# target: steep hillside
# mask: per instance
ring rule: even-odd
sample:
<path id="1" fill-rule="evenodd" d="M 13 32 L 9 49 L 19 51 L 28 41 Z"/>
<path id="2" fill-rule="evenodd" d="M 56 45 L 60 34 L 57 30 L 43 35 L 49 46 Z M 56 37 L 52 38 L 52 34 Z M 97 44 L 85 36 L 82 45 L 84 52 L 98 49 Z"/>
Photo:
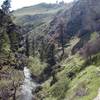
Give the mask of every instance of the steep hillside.
<path id="1" fill-rule="evenodd" d="M 19 9 L 15 11 L 14 10 L 14 15 L 17 16 L 30 15 L 40 14 L 45 13 L 49 13 L 54 11 L 58 9 L 60 9 L 58 8 L 62 6 L 61 5 L 53 4 L 39 3 L 41 4 L 33 5 L 35 6 L 26 7 Z"/>
<path id="2" fill-rule="evenodd" d="M 47 33 L 48 35 L 50 23 L 55 16 L 61 12 L 67 10 L 65 9 L 70 9 L 72 7 L 72 3 L 70 4 L 65 4 L 61 5 L 57 4 L 50 4 L 42 3 L 34 6 L 28 7 L 27 7 L 17 10 L 13 12 L 14 18 L 13 20 L 14 22 L 15 23 L 23 27 L 24 27 L 24 28 L 28 34 L 26 35 L 28 35 L 28 39 L 30 44 L 30 54 L 32 54 L 33 50 L 32 52 L 32 47 L 33 41 L 41 42 L 38 40 L 40 40 L 39 38 L 46 36 Z M 37 45 L 38 50 L 40 46 L 39 43 L 34 45 Z M 37 52 L 37 49 L 36 50 Z"/>
<path id="3" fill-rule="evenodd" d="M 98 74 L 99 76 L 99 70 L 100 62 L 99 64 L 100 58 L 100 45 L 96 46 L 98 42 L 95 41 L 99 38 L 100 40 L 100 32 L 99 34 L 100 28 L 100 9 L 99 11 L 100 1 L 98 0 L 94 1 L 94 0 L 79 0 L 76 2 L 74 2 L 73 6 L 66 10 L 62 10 L 62 11 L 56 14 L 52 21 L 48 22 L 47 26 L 44 24 L 38 27 L 37 27 L 30 32 L 28 33 L 29 39 L 29 40 L 32 39 L 31 44 L 34 49 L 31 49 L 34 51 L 33 56 L 32 58 L 29 58 L 29 68 L 32 70 L 33 76 L 34 76 L 38 77 L 37 81 L 42 82 L 42 88 L 38 89 L 36 92 L 36 99 L 53 100 L 91 100 L 95 98 L 97 94 L 98 90 L 100 86 L 99 84 L 100 80 Z M 39 62 L 37 63 L 39 64 L 35 64 L 35 61 Z M 39 66 L 38 69 L 35 65 Z M 36 60 L 39 59 L 40 57 L 40 60 Z M 93 46 L 95 45 L 96 47 Z M 92 49 L 95 48 L 97 49 Z"/>
<path id="4" fill-rule="evenodd" d="M 72 5 L 73 4 L 66 4 L 62 5 L 56 4 L 50 4 L 43 3 L 29 7 L 27 7 L 20 9 L 19 9 L 15 11 L 13 11 L 13 15 L 15 16 L 14 18 L 14 22 L 19 25 L 22 26 L 24 26 L 28 31 L 28 32 L 33 30 L 34 31 L 33 29 L 37 28 L 38 26 L 40 27 L 44 25 L 44 26 L 49 24 L 49 23 L 53 18 L 56 14 L 56 13 L 60 12 L 65 9 L 69 9 Z M 42 27 L 41 29 L 43 29 Z"/>
<path id="5" fill-rule="evenodd" d="M 20 32 L 21 32 L 19 27 L 14 24 L 11 19 L 9 15 L 4 13 L 0 8 L 0 99 L 3 100 L 7 100 L 7 99 L 9 100 L 13 98 L 16 93 L 15 92 L 17 88 L 18 88 L 20 84 L 23 80 L 23 73 L 22 71 L 23 67 L 21 67 L 22 63 L 22 61 L 16 57 L 16 55 L 18 52 L 20 41 L 21 36 Z"/>
<path id="6" fill-rule="evenodd" d="M 99 82 L 100 84 L 100 77 L 99 79 L 100 73 L 100 43 L 99 45 L 100 39 L 100 9 L 99 11 L 100 4 L 100 0 L 76 0 L 76 1 L 70 4 L 61 6 L 57 5 L 45 4 L 41 4 L 34 6 L 20 9 L 14 12 L 15 17 L 16 17 L 14 21 L 18 24 L 25 28 L 27 32 L 26 36 L 26 52 L 28 59 L 28 68 L 31 70 L 33 79 L 37 82 L 41 84 L 41 86 L 35 90 L 34 95 L 36 100 L 92 100 L 97 96 L 98 92 L 98 90 L 100 87 Z M 17 22 L 21 20 L 23 22 Z M 31 12 L 34 11 L 33 13 Z"/>
<path id="7" fill-rule="evenodd" d="M 100 9 L 99 11 L 100 2 L 99 0 L 93 1 L 95 0 L 78 0 L 78 1 L 74 3 L 73 7 L 68 10 L 64 11 L 60 13 L 54 18 L 50 24 L 48 34 L 49 42 L 53 42 L 60 44 L 60 47 L 63 47 L 64 51 L 64 56 L 63 60 L 59 62 L 50 69 L 52 72 L 51 77 L 46 82 L 41 85 L 43 85 L 43 89 L 39 91 L 36 95 L 37 95 L 37 99 L 39 97 L 45 100 L 93 100 L 96 96 L 98 94 L 98 90 L 100 86 L 99 84 L 100 80 L 98 74 L 99 74 L 100 58 L 100 45 L 96 46 L 95 41 L 99 38 L 100 40 Z M 84 50 L 81 52 L 85 52 L 85 55 L 82 55 L 76 54 L 79 52 L 81 47 Z M 59 46 L 58 45 L 58 48 L 56 46 L 56 56 L 58 52 L 59 54 L 58 50 L 60 51 Z M 63 34 L 62 40 L 63 39 L 64 40 L 60 41 L 59 40 Z M 61 45 L 62 41 L 64 43 L 63 46 Z M 70 53 L 71 50 L 73 55 L 73 57 Z M 97 50 L 93 50 L 94 47 Z M 70 56 L 65 56 L 67 54 Z M 99 41 L 96 43 L 99 44 Z M 66 44 L 67 42 L 67 46 L 66 48 Z M 86 57 L 84 58 L 83 56 L 84 56 Z M 48 69 L 47 72 L 49 71 Z M 99 97 L 98 100 L 100 99 Z"/>
<path id="8" fill-rule="evenodd" d="M 75 47 L 72 52 L 73 52 L 73 53 L 77 51 L 77 49 L 79 50 L 84 44 L 85 43 L 90 39 L 90 34 L 95 31 L 100 31 L 100 12 L 99 8 L 100 4 L 99 0 L 94 1 L 92 0 L 83 0 L 85 1 L 80 0 L 76 2 L 75 2 L 74 6 L 69 10 L 67 10 L 62 13 L 58 14 L 58 15 L 51 23 L 50 29 L 51 27 L 51 29 L 49 33 L 54 35 L 54 34 L 58 33 L 59 35 L 60 31 L 59 32 L 60 28 L 59 28 L 61 23 L 63 23 L 64 33 L 64 38 L 65 36 L 66 40 L 68 40 L 72 37 L 76 35 L 80 38 L 81 38 L 79 42 Z M 56 37 L 54 38 L 56 38 L 60 37 L 58 36 Z M 85 41 L 82 40 L 85 38 Z"/>
<path id="9" fill-rule="evenodd" d="M 64 9 L 65 5 L 61 6 L 62 5 L 52 4 L 40 3 L 42 4 L 34 5 L 36 6 L 27 7 L 20 9 L 17 10 L 13 12 L 14 16 L 16 16 L 15 21 L 16 23 L 21 25 L 32 24 L 33 25 L 38 23 L 42 23 L 51 19 L 52 19 L 53 16 L 59 11 L 63 9 Z"/>

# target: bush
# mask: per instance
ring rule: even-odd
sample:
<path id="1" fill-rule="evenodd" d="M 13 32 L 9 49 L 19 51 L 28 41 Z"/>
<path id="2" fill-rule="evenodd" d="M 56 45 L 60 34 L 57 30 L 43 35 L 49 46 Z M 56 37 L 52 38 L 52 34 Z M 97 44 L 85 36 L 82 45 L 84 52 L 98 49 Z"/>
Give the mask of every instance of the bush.
<path id="1" fill-rule="evenodd" d="M 68 89 L 68 83 L 69 83 L 67 78 L 60 80 L 56 83 L 54 83 L 56 84 L 52 86 L 51 91 L 51 95 L 56 98 L 58 99 L 56 100 L 62 100 L 65 96 L 65 94 Z"/>
<path id="2" fill-rule="evenodd" d="M 100 37 L 98 37 L 95 41 L 91 41 L 89 42 L 85 45 L 83 46 L 85 47 L 81 48 L 80 53 L 83 57 L 87 59 L 91 59 L 91 56 L 100 52 Z"/>
<path id="3" fill-rule="evenodd" d="M 29 69 L 33 72 L 31 73 L 37 76 L 41 74 L 45 68 L 46 68 L 47 64 L 43 62 L 40 62 L 40 59 L 38 57 L 34 57 L 33 59 L 33 57 L 29 57 L 28 64 Z"/>

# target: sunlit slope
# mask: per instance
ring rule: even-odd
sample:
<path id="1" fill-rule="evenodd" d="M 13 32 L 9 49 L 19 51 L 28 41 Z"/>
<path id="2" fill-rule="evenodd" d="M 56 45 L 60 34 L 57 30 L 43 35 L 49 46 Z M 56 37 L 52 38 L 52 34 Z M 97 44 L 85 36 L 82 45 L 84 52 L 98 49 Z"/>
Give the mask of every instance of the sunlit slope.
<path id="1" fill-rule="evenodd" d="M 14 21 L 16 23 L 22 26 L 23 25 L 35 24 L 36 23 L 41 22 L 41 19 L 43 23 L 44 22 L 51 20 L 49 19 L 54 19 L 52 18 L 55 14 L 56 16 L 56 13 L 64 9 L 65 7 L 65 5 L 51 4 L 42 3 L 37 5 L 36 5 L 22 8 L 15 11 L 13 11 L 13 15 L 15 16 Z"/>

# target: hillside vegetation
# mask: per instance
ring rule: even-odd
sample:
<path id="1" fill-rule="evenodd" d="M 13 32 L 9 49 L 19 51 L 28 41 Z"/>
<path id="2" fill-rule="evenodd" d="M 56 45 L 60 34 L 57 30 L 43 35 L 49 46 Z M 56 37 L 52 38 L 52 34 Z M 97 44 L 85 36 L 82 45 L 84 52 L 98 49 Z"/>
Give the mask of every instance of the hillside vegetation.
<path id="1" fill-rule="evenodd" d="M 33 96 L 35 100 L 100 100 L 95 98 L 99 95 L 100 81 L 100 8 L 100 0 L 77 0 L 68 4 L 49 4 L 43 3 L 36 5 L 19 9 L 13 12 L 9 14 L 5 14 L 1 9 L 0 14 L 0 18 L 3 18 L 0 27 L 1 31 L 0 38 L 0 73 L 0 86 L 1 90 L 8 85 L 10 87 L 11 82 L 13 81 L 12 85 L 18 88 L 23 82 L 23 75 L 22 71 L 26 66 L 31 72 L 32 81 L 40 85 L 36 89 L 32 89 Z M 0 91 L 0 96 L 2 100 L 2 94 L 1 96 L 2 91 Z M 4 91 L 5 95 L 9 94 Z M 7 75 L 7 80 L 4 79 Z M 14 82 L 18 82 L 15 85 Z M 8 77 L 10 73 L 12 74 Z M 17 93 L 13 95 L 18 95 Z"/>
<path id="2" fill-rule="evenodd" d="M 16 16 L 15 21 L 15 23 L 20 24 L 22 27 L 22 25 L 31 24 L 33 25 L 39 23 L 43 23 L 44 21 L 44 23 L 52 19 L 52 18 L 57 12 L 62 10 L 65 9 L 65 5 L 63 6 L 55 4 L 50 4 L 42 3 L 34 6 L 22 8 L 17 10 L 13 12 L 13 15 Z"/>
<path id="3" fill-rule="evenodd" d="M 99 24 L 100 16 L 100 9 L 99 11 L 100 1 L 98 0 L 95 1 L 91 0 L 80 0 L 68 5 L 59 6 L 55 5 L 41 4 L 34 6 L 20 9 L 14 12 L 16 19 L 20 21 L 18 18 L 21 17 L 23 21 L 22 23 L 17 23 L 25 27 L 29 25 L 33 27 L 28 31 L 28 51 L 29 61 L 28 65 L 31 70 L 33 75 L 38 78 L 35 80 L 41 83 L 42 89 L 40 89 L 35 93 L 36 100 L 41 100 L 39 99 L 48 100 L 92 100 L 97 96 L 100 85 L 99 86 L 100 80 L 99 75 L 100 71 L 99 67 L 100 65 L 99 60 L 100 62 L 100 47 L 99 43 L 100 37 L 100 22 Z M 30 23 L 30 19 L 32 20 Z"/>
<path id="4" fill-rule="evenodd" d="M 20 43 L 19 38 L 22 36 L 19 36 L 19 27 L 14 24 L 11 19 L 9 15 L 5 13 L 0 9 L 0 99 L 3 100 L 12 100 L 12 98 L 14 98 L 16 94 L 15 90 L 21 85 L 24 78 L 23 73 L 21 69 L 22 69 L 20 65 L 21 65 L 21 63 L 20 59 L 18 60 L 15 55 L 15 51 L 16 53 L 18 52 L 19 44 Z"/>

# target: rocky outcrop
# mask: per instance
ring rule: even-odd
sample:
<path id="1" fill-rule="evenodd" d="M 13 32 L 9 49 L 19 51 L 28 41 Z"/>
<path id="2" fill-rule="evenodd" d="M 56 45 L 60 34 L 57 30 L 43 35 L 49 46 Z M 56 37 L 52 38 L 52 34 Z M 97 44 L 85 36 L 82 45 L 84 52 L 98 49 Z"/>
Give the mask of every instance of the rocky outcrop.
<path id="1" fill-rule="evenodd" d="M 62 23 L 63 23 L 63 27 L 64 35 L 65 40 L 71 40 L 69 39 L 73 36 L 78 36 L 81 40 L 80 39 L 81 43 L 81 44 L 80 43 L 76 44 L 78 45 L 78 46 L 75 46 L 75 49 L 72 51 L 74 52 L 77 47 L 80 47 L 76 50 L 78 50 L 88 41 L 90 37 L 90 33 L 94 32 L 95 31 L 100 31 L 100 8 L 99 10 L 100 4 L 100 0 L 78 0 L 72 4 L 74 5 L 72 6 L 68 9 L 61 13 L 57 14 L 50 24 L 50 28 L 49 35 L 53 37 L 55 33 L 56 38 L 54 39 L 59 38 L 60 29 L 59 24 Z M 88 39 L 86 38 L 86 42 L 82 40 L 86 37 L 88 37 Z M 78 44 L 80 44 L 79 46 Z"/>
<path id="2" fill-rule="evenodd" d="M 79 0 L 79 2 L 78 0 L 72 8 L 71 13 L 71 17 L 67 25 L 66 26 L 66 31 L 67 33 L 78 34 L 86 33 L 90 31 L 98 31 L 100 27 L 100 22 L 99 24 L 100 16 L 100 9 L 99 11 L 100 2 L 99 0 L 93 1 L 95 0 L 86 0 L 82 1 L 84 0 Z"/>

